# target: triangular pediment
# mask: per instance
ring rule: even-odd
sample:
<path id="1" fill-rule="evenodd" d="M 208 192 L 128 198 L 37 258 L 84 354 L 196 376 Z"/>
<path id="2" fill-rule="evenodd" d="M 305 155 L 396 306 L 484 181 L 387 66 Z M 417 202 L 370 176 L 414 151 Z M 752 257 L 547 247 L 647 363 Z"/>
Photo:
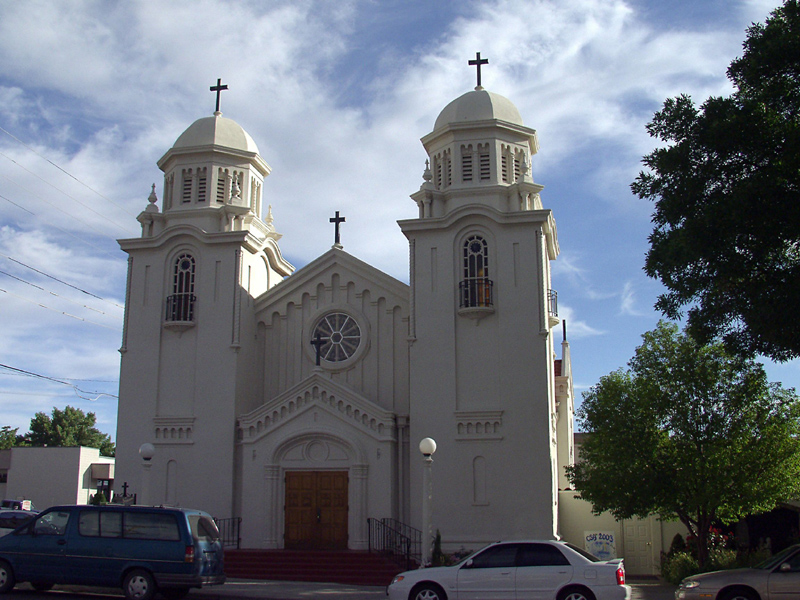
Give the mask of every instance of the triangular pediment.
<path id="1" fill-rule="evenodd" d="M 373 298 L 384 297 L 392 300 L 392 304 L 407 305 L 409 295 L 409 286 L 389 275 L 338 248 L 333 248 L 297 271 L 289 277 L 263 294 L 254 301 L 257 314 L 272 307 L 279 307 L 291 302 L 297 302 L 300 295 L 307 293 L 314 295 L 319 284 L 329 285 L 335 275 L 338 279 L 339 285 L 345 287 L 351 283 L 356 284 L 356 292 L 361 293 L 363 289 L 368 288 Z"/>
<path id="2" fill-rule="evenodd" d="M 311 410 L 321 410 L 345 424 L 380 441 L 395 441 L 395 414 L 382 408 L 353 390 L 330 379 L 322 372 L 316 372 L 292 388 L 271 400 L 259 408 L 237 418 L 237 435 L 240 443 L 253 443 L 272 433 Z"/>

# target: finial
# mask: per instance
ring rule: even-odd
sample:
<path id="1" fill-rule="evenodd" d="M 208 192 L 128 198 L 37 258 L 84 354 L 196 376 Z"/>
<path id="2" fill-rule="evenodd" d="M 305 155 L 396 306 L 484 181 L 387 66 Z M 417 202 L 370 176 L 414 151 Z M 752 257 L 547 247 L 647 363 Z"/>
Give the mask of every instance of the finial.
<path id="1" fill-rule="evenodd" d="M 423 174 L 423 178 L 426 182 L 430 182 L 432 179 L 432 173 L 430 169 L 430 163 L 429 159 L 426 159 L 425 164 L 426 164 L 424 173 Z"/>
<path id="2" fill-rule="evenodd" d="M 153 183 L 152 186 L 151 192 L 148 198 L 148 200 L 151 204 L 155 204 L 158 200 L 155 189 L 156 185 L 157 184 Z"/>
<path id="3" fill-rule="evenodd" d="M 272 225 L 272 224 L 274 220 L 272 212 L 272 208 L 271 204 L 269 205 L 268 206 L 268 212 L 265 221 L 267 225 Z"/>
<path id="4" fill-rule="evenodd" d="M 231 198 L 232 200 L 237 199 L 241 200 L 241 191 L 238 184 L 238 181 L 235 177 L 232 182 Z"/>

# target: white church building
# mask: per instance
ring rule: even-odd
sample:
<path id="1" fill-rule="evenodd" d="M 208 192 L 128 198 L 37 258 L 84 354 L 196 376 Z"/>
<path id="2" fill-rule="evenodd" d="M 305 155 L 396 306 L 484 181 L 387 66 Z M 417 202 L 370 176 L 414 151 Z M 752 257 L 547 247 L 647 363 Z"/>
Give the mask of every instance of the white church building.
<path id="1" fill-rule="evenodd" d="M 420 189 L 412 193 L 408 218 L 397 223 L 409 246 L 409 285 L 345 252 L 339 241 L 327 252 L 298 271 L 282 257 L 271 208 L 265 211 L 269 168 L 248 132 L 218 111 L 191 124 L 157 163 L 165 175 L 160 205 L 153 186 L 149 206 L 139 215 L 142 237 L 118 242 L 129 258 L 121 368 L 115 481 L 118 493 L 123 482 L 145 503 L 199 507 L 220 518 L 242 517 L 242 548 L 367 549 L 369 519 L 389 518 L 422 530 L 424 460 L 417 446 L 424 437 L 435 439 L 431 520 L 446 549 L 472 548 L 497 539 L 563 537 L 582 546 L 587 531 L 616 531 L 618 552 L 639 543 L 611 518 L 596 518 L 568 489 L 563 467 L 574 460 L 572 380 L 568 344 L 555 345 L 558 321 L 550 265 L 560 254 L 554 215 L 544 207 L 531 173 L 531 158 L 539 149 L 537 136 L 510 101 L 479 86 L 446 105 L 422 142 L 429 159 Z M 663 544 L 659 523 L 650 522 L 649 553 L 655 557 Z M 144 461 L 138 450 L 151 443 L 152 458 Z M 281 198 L 269 201 L 280 215 Z"/>

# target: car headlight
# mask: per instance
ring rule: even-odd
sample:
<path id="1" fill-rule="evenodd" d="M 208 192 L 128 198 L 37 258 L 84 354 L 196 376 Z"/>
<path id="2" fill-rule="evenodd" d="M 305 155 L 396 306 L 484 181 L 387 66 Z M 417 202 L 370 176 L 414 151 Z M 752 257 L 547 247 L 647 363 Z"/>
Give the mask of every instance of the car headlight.
<path id="1" fill-rule="evenodd" d="M 398 575 L 394 577 L 390 585 L 393 585 L 400 582 L 404 579 L 404 576 L 402 575 Z"/>
<path id="2" fill-rule="evenodd" d="M 680 587 L 684 589 L 690 589 L 695 588 L 700 586 L 700 582 L 695 580 L 690 580 L 682 582 Z"/>

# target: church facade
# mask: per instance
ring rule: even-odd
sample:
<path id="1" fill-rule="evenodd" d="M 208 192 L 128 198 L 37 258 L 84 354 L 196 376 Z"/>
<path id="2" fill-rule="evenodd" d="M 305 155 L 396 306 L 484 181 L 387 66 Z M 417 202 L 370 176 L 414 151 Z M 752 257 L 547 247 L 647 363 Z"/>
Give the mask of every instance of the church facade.
<path id="1" fill-rule="evenodd" d="M 389 518 L 422 530 L 424 461 L 417 447 L 423 438 L 434 438 L 432 522 L 447 549 L 472 548 L 503 538 L 558 538 L 560 491 L 568 487 L 563 468 L 573 461 L 573 394 L 568 345 L 554 346 L 554 331 L 559 325 L 549 265 L 560 254 L 554 217 L 543 205 L 531 172 L 531 158 L 539 149 L 537 136 L 508 99 L 477 86 L 445 107 L 422 142 L 428 156 L 423 182 L 399 227 L 409 244 L 409 285 L 348 254 L 340 244 L 297 271 L 282 256 L 271 209 L 263 202 L 270 168 L 245 130 L 218 111 L 193 123 L 157 163 L 165 175 L 160 203 L 153 188 L 148 206 L 139 216 L 143 235 L 118 242 L 129 257 L 117 436 L 116 483 L 126 483 L 142 503 L 199 507 L 219 518 L 242 517 L 242 548 L 368 548 L 368 519 Z"/>

